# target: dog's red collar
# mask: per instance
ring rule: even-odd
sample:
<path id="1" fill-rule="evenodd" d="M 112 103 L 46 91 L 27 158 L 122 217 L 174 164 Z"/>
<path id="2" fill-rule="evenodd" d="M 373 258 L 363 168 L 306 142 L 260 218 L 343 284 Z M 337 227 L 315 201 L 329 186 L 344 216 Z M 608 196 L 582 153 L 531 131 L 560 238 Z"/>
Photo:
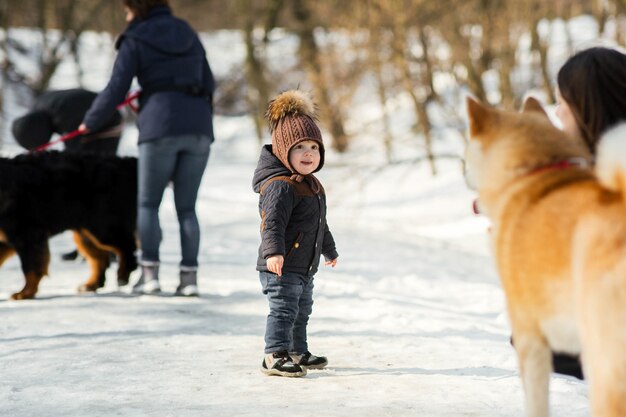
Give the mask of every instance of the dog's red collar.
<path id="1" fill-rule="evenodd" d="M 571 168 L 580 168 L 584 169 L 589 167 L 589 163 L 586 159 L 578 157 L 579 158 L 571 158 L 558 161 L 549 164 L 536 167 L 528 172 L 527 171 L 526 175 L 530 175 L 550 170 L 559 170 Z"/>
<path id="2" fill-rule="evenodd" d="M 563 160 L 558 161 L 545 165 L 539 166 L 527 172 L 524 176 L 530 175 L 551 170 L 560 170 L 572 168 L 578 168 L 585 169 L 589 167 L 589 164 L 587 160 L 583 158 L 571 158 Z M 475 199 L 472 204 L 473 213 L 477 215 L 481 214 L 479 200 Z"/>

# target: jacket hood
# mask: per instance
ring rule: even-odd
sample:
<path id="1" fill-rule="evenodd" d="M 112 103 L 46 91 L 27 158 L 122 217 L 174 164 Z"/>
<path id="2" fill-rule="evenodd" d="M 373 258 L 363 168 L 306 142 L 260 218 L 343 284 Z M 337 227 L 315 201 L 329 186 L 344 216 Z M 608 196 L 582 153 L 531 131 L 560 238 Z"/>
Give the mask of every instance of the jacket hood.
<path id="1" fill-rule="evenodd" d="M 144 19 L 135 19 L 128 26 L 126 30 L 115 43 L 117 49 L 125 38 L 130 38 L 148 45 L 157 50 L 167 54 L 177 55 L 185 53 L 193 46 L 196 39 L 196 35 L 192 28 L 184 21 L 173 16 L 169 8 L 165 6 L 159 6 L 152 9 Z"/>
<path id="2" fill-rule="evenodd" d="M 254 174 L 252 183 L 254 192 L 259 193 L 264 182 L 272 178 L 279 176 L 290 176 L 291 174 L 290 170 L 284 166 L 276 156 L 272 152 L 272 145 L 264 145 L 262 148 L 260 157 L 256 168 Z"/>

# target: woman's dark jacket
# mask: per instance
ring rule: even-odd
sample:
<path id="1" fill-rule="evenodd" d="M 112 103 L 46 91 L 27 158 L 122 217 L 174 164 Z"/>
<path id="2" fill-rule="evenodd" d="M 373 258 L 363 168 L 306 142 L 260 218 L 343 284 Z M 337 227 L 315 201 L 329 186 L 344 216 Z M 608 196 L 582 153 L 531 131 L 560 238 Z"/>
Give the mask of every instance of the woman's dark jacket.
<path id="1" fill-rule="evenodd" d="M 203 134 L 213 139 L 212 112 L 212 97 L 215 87 L 214 79 L 206 57 L 205 51 L 197 35 L 186 22 L 173 16 L 167 6 L 157 6 L 152 9 L 144 19 L 134 19 L 116 42 L 118 53 L 109 83 L 96 99 L 85 117 L 84 122 L 89 130 L 97 130 L 108 120 L 118 104 L 123 102 L 135 75 L 144 93 L 150 92 L 149 97 L 142 97 L 138 121 L 139 135 L 139 142 L 147 141 L 166 136 L 189 134 Z M 197 94 L 185 92 L 189 89 Z"/>
<path id="2" fill-rule="evenodd" d="M 328 261 L 338 257 L 333 238 L 326 222 L 326 200 L 323 188 L 317 179 L 310 174 L 300 183 L 289 179 L 290 171 L 273 155 L 270 144 L 262 148 L 260 159 L 253 178 L 253 188 L 256 193 L 260 193 L 259 208 L 261 219 L 261 242 L 257 264 L 257 271 L 268 271 L 266 259 L 274 255 L 284 255 L 283 273 L 292 272 L 311 277 L 317 272 L 322 253 Z M 311 187 L 311 182 L 316 182 L 319 186 L 319 192 L 315 193 Z"/>

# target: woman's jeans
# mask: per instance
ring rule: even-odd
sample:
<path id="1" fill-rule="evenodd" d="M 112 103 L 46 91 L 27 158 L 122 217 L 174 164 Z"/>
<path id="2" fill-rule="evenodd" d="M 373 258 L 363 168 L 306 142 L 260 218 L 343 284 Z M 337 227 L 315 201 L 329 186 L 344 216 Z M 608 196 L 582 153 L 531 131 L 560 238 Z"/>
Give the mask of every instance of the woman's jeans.
<path id="1" fill-rule="evenodd" d="M 263 291 L 268 297 L 270 312 L 267 318 L 265 337 L 265 354 L 283 351 L 300 354 L 308 352 L 307 337 L 307 325 L 312 309 L 313 301 L 312 294 L 314 285 L 313 278 L 294 273 L 285 273 L 280 277 L 270 272 L 260 272 L 260 279 Z"/>
<path id="2" fill-rule="evenodd" d="M 179 223 L 182 258 L 181 267 L 197 268 L 198 264 L 197 259 L 199 250 L 200 232 L 195 206 L 199 187 L 209 157 L 211 141 L 209 137 L 204 135 L 179 135 L 177 136 L 168 136 L 145 142 L 139 144 L 138 173 L 138 227 L 141 246 L 141 262 L 146 263 L 159 263 L 159 248 L 162 238 L 158 212 L 165 189 L 169 182 L 173 182 L 174 200 Z"/>

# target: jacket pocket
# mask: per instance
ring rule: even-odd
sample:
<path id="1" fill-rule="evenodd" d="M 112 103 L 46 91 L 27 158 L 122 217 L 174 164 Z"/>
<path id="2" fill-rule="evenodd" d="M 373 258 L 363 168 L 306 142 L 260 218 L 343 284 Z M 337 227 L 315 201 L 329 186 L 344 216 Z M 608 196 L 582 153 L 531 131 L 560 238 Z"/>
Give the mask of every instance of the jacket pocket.
<path id="1" fill-rule="evenodd" d="M 285 258 L 286 259 L 291 257 L 297 250 L 300 246 L 303 237 L 303 233 L 299 232 L 296 239 L 287 254 Z"/>

